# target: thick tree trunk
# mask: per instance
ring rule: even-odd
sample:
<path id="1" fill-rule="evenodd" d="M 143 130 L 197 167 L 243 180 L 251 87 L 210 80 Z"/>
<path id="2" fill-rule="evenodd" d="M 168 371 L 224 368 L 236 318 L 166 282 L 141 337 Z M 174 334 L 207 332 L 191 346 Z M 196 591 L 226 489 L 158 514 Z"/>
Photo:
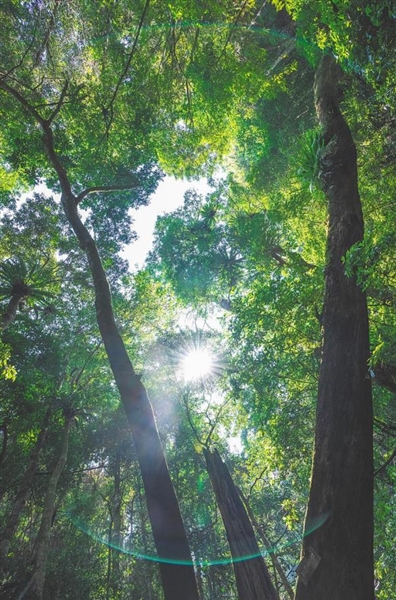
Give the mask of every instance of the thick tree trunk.
<path id="1" fill-rule="evenodd" d="M 339 109 L 338 84 L 338 68 L 332 56 L 325 56 L 320 63 L 315 80 L 315 101 L 318 118 L 323 130 L 327 151 L 323 159 L 321 177 L 323 188 L 328 201 L 329 219 L 323 324 L 324 336 L 323 356 L 320 370 L 313 469 L 303 545 L 304 558 L 300 566 L 295 600 L 374 600 L 373 547 L 373 502 L 372 407 L 370 378 L 368 374 L 369 342 L 367 306 L 365 296 L 356 284 L 356 280 L 345 275 L 342 259 L 348 249 L 363 238 L 363 220 L 357 182 L 356 149 L 349 129 Z"/>
<path id="2" fill-rule="evenodd" d="M 73 418 L 66 418 L 62 435 L 60 455 L 49 480 L 45 498 L 43 512 L 40 527 L 35 544 L 33 563 L 33 573 L 28 583 L 19 595 L 18 600 L 22 600 L 27 597 L 30 600 L 42 600 L 45 580 L 47 560 L 49 548 L 49 537 L 55 505 L 56 491 L 59 479 L 67 460 L 69 444 L 69 436 Z"/>
<path id="3" fill-rule="evenodd" d="M 223 462 L 217 450 L 211 451 L 205 449 L 204 453 L 208 471 L 213 487 L 226 531 L 227 537 L 230 547 L 237 587 L 239 600 L 276 600 L 277 596 L 256 540 L 253 529 L 239 495 L 227 467 Z"/>
<path id="4" fill-rule="evenodd" d="M 28 466 L 23 476 L 19 490 L 15 497 L 12 510 L 7 522 L 2 532 L 0 547 L 0 572 L 4 569 L 6 559 L 11 541 L 17 528 L 20 516 L 32 483 L 33 479 L 38 467 L 39 456 L 44 444 L 46 437 L 50 420 L 52 409 L 48 408 L 45 414 L 42 426 L 31 454 Z"/>

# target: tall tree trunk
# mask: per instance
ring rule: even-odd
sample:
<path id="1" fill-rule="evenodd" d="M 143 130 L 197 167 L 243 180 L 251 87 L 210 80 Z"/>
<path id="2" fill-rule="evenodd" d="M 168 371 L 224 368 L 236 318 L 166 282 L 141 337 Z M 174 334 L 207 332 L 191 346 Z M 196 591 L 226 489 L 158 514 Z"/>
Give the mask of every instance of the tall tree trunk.
<path id="1" fill-rule="evenodd" d="M 160 560 L 160 571 L 166 600 L 199 600 L 197 585 L 188 542 L 175 492 L 173 487 L 156 426 L 154 415 L 146 390 L 134 370 L 115 322 L 110 290 L 95 242 L 78 215 L 77 198 L 73 193 L 70 181 L 55 148 L 51 122 L 55 115 L 62 107 L 63 95 L 51 120 L 44 119 L 33 105 L 16 89 L 11 86 L 4 80 L 0 80 L 0 88 L 15 98 L 20 105 L 34 118 L 43 131 L 43 143 L 50 163 L 56 172 L 62 193 L 61 198 L 66 217 L 87 257 L 93 278 L 97 319 L 100 332 L 131 429 L 144 484 L 149 515 L 155 544 Z M 86 190 L 78 195 L 80 200 L 90 191 Z"/>
<path id="2" fill-rule="evenodd" d="M 33 479 L 38 467 L 39 456 L 45 441 L 52 412 L 52 408 L 48 408 L 45 414 L 41 429 L 38 436 L 30 457 L 28 466 L 23 476 L 19 490 L 16 495 L 11 513 L 2 532 L 0 547 L 0 572 L 4 569 L 6 559 L 11 541 L 14 535 L 18 525 L 19 519 L 32 483 Z"/>
<path id="3" fill-rule="evenodd" d="M 329 220 L 323 323 L 324 335 L 323 357 L 320 370 L 313 468 L 303 544 L 304 557 L 300 566 L 295 600 L 374 600 L 373 546 L 373 497 L 372 410 L 371 385 L 368 373 L 369 343 L 367 305 L 365 295 L 357 286 L 355 278 L 346 277 L 342 260 L 349 247 L 363 239 L 363 218 L 358 190 L 356 150 L 350 131 L 339 109 L 338 79 L 340 70 L 331 56 L 324 56 L 315 77 L 315 103 L 319 122 L 323 128 L 326 152 L 322 163 L 321 182 L 328 202 Z"/>
<path id="4" fill-rule="evenodd" d="M 154 414 L 145 388 L 133 368 L 121 336 L 115 322 L 110 289 L 95 242 L 78 215 L 77 200 L 72 192 L 70 182 L 54 148 L 53 134 L 50 125 L 42 119 L 41 123 L 44 133 L 44 143 L 50 161 L 57 173 L 62 190 L 62 203 L 66 217 L 87 257 L 94 283 L 96 315 L 100 332 L 112 370 L 131 429 L 145 490 L 148 510 L 157 552 L 160 560 L 159 564 L 165 600 L 199 600 L 197 585 L 188 542 L 181 515 L 177 498 L 173 487 L 156 425 Z"/>
<path id="5" fill-rule="evenodd" d="M 18 600 L 22 600 L 27 597 L 30 600 L 42 600 L 45 580 L 47 560 L 49 548 L 49 537 L 55 505 L 56 491 L 59 479 L 67 460 L 69 444 L 69 435 L 73 420 L 73 417 L 66 417 L 62 435 L 61 448 L 58 460 L 52 473 L 49 480 L 45 498 L 40 527 L 35 544 L 33 563 L 33 573 L 29 581 L 18 597 Z"/>
<path id="6" fill-rule="evenodd" d="M 120 557 L 121 535 L 122 518 L 121 511 L 122 501 L 121 478 L 121 450 L 118 448 L 115 455 L 114 470 L 113 474 L 114 478 L 114 491 L 110 502 L 111 520 L 109 546 L 109 587 L 112 593 L 112 597 L 118 597 L 118 593 L 120 586 Z"/>
<path id="7" fill-rule="evenodd" d="M 8 424 L 6 420 L 5 420 L 0 427 L 0 430 L 3 432 L 2 447 L 0 455 L 0 466 L 1 468 L 7 456 L 8 444 Z"/>
<path id="8" fill-rule="evenodd" d="M 94 283 L 97 320 L 100 332 L 131 429 L 144 484 L 149 515 L 155 544 L 160 561 L 160 571 L 166 600 L 199 600 L 197 587 L 191 555 L 175 492 L 170 477 L 158 433 L 152 408 L 146 390 L 134 370 L 115 322 L 110 290 L 95 242 L 78 215 L 77 198 L 73 193 L 70 181 L 55 148 L 51 120 L 44 119 L 33 105 L 16 89 L 1 79 L 0 87 L 7 93 L 14 97 L 23 108 L 31 114 L 43 131 L 43 143 L 50 163 L 56 172 L 62 192 L 61 198 L 66 217 L 87 257 Z M 80 199 L 84 198 L 88 191 L 79 194 Z M 57 110 L 62 108 L 62 95 Z"/>
<path id="9" fill-rule="evenodd" d="M 155 544 L 160 560 L 160 570 L 166 600 L 198 600 L 198 591 L 188 542 L 176 497 L 159 437 L 152 408 L 145 388 L 132 366 L 115 322 L 111 301 L 111 294 L 104 270 L 94 241 L 78 216 L 75 198 L 72 194 L 62 193 L 62 200 L 66 215 L 88 259 L 92 274 L 95 288 L 97 320 L 102 338 L 131 429 L 144 484 L 147 504 Z"/>
<path id="10" fill-rule="evenodd" d="M 277 596 L 256 540 L 253 529 L 243 504 L 226 465 L 222 460 L 217 450 L 211 451 L 204 449 L 207 468 L 213 487 L 226 531 L 227 537 L 230 547 L 238 592 L 239 600 L 276 600 Z"/>

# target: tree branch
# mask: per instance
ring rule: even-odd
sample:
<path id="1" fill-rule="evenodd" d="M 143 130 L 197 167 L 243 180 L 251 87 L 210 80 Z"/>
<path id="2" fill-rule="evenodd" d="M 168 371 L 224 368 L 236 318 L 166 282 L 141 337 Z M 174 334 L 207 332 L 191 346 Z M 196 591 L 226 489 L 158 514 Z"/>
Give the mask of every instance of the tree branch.
<path id="1" fill-rule="evenodd" d="M 68 89 L 69 83 L 70 82 L 66 81 L 62 89 L 59 99 L 53 112 L 47 120 L 48 124 L 52 124 L 51 123 L 57 115 L 62 107 L 64 100 L 65 97 Z"/>
<path id="2" fill-rule="evenodd" d="M 20 92 L 14 88 L 10 86 L 2 79 L 0 79 L 0 89 L 8 93 L 14 97 L 36 120 L 42 127 L 45 121 L 35 108 L 24 98 Z"/>
<path id="3" fill-rule="evenodd" d="M 143 24 L 145 18 L 149 7 L 150 0 L 146 0 L 142 15 L 139 22 L 137 31 L 130 54 L 129 55 L 125 66 L 120 76 L 113 93 L 109 103 L 105 109 L 105 112 L 110 116 L 108 124 L 106 126 L 105 136 L 107 136 L 111 127 L 113 120 L 113 106 L 120 87 L 128 71 L 131 64 L 140 34 Z"/>
<path id="4" fill-rule="evenodd" d="M 389 458 L 387 459 L 383 465 L 374 471 L 374 477 L 385 471 L 389 464 L 395 459 L 396 455 L 396 448 L 391 454 Z"/>
<path id="5" fill-rule="evenodd" d="M 51 127 L 50 121 L 43 118 L 40 114 L 19 91 L 9 85 L 4 81 L 0 80 L 0 89 L 13 96 L 26 111 L 30 113 L 41 127 L 44 134 L 43 140 L 47 155 L 51 163 L 57 174 L 63 195 L 64 194 L 69 197 L 74 197 L 67 174 L 55 150 L 54 145 L 53 133 Z M 56 108 L 53 114 L 58 112 Z"/>
<path id="6" fill-rule="evenodd" d="M 101 186 L 96 186 L 88 188 L 82 191 L 76 198 L 76 205 L 80 204 L 87 195 L 92 193 L 109 192 L 124 191 L 134 189 L 140 186 L 140 182 L 136 178 L 135 182 L 123 185 Z"/>

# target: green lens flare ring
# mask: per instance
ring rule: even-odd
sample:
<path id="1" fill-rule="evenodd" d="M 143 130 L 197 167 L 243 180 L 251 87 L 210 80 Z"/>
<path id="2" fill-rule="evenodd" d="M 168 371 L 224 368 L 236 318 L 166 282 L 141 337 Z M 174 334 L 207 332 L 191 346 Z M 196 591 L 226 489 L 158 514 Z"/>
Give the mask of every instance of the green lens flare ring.
<path id="1" fill-rule="evenodd" d="M 188 566 L 205 567 L 218 566 L 247 561 L 255 558 L 264 557 L 274 553 L 278 553 L 300 542 L 303 537 L 306 537 L 322 526 L 329 518 L 331 512 L 327 512 L 319 516 L 311 522 L 310 527 L 305 531 L 305 535 L 294 539 L 294 540 L 277 545 L 272 548 L 263 550 L 259 553 L 241 556 L 233 558 L 230 556 L 214 559 L 202 559 L 198 558 L 192 561 L 177 560 L 175 559 L 142 553 L 122 545 L 118 545 L 107 540 L 101 534 L 96 532 L 80 518 L 75 516 L 72 511 L 63 511 L 63 514 L 72 522 L 74 526 L 97 542 L 124 554 L 131 556 L 137 559 L 158 563 L 162 563 Z"/>

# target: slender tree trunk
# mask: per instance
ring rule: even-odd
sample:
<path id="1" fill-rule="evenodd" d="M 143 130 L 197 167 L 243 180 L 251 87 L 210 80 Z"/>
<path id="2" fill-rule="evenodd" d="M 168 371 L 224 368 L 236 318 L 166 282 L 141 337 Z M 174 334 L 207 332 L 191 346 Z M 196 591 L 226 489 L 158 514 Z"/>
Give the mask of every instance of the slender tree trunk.
<path id="1" fill-rule="evenodd" d="M 121 462 L 120 449 L 117 449 L 114 467 L 114 492 L 111 501 L 112 522 L 111 541 L 111 586 L 114 597 L 118 597 L 117 595 L 120 585 L 120 552 L 121 538 L 122 516 L 121 511 L 122 501 L 121 478 Z"/>
<path id="2" fill-rule="evenodd" d="M 6 419 L 2 424 L 0 429 L 3 433 L 2 438 L 2 447 L 0 455 L 0 502 L 5 493 L 6 489 L 3 472 L 3 465 L 6 460 L 8 452 L 8 442 L 9 440 L 8 423 Z M 1 548 L 0 549 L 0 558 L 1 556 Z M 0 567 L 0 573 L 1 571 L 1 565 Z M 1 541 L 0 545 L 1 546 Z"/>
<path id="3" fill-rule="evenodd" d="M 166 600 L 198 600 L 197 586 L 188 541 L 184 528 L 176 495 L 171 480 L 158 433 L 152 408 L 146 390 L 132 366 L 115 322 L 111 301 L 110 290 L 95 243 L 78 216 L 74 196 L 62 194 L 62 200 L 66 215 L 75 232 L 78 239 L 88 258 L 95 286 L 97 319 L 100 331 L 131 429 L 144 484 L 149 515 L 158 556 L 164 562 L 160 562 L 160 571 Z"/>
<path id="4" fill-rule="evenodd" d="M 373 546 L 373 497 L 372 412 L 371 385 L 368 373 L 369 343 L 367 306 L 365 296 L 356 284 L 356 279 L 345 275 L 342 259 L 349 248 L 363 238 L 363 220 L 357 182 L 356 149 L 349 129 L 339 109 L 338 84 L 338 68 L 332 56 L 325 56 L 320 63 L 315 80 L 315 101 L 318 118 L 323 130 L 327 150 L 323 159 L 321 177 L 324 192 L 328 200 L 329 220 L 323 323 L 324 335 L 323 357 L 320 370 L 313 469 L 303 544 L 304 557 L 300 566 L 295 600 L 374 600 Z"/>
<path id="5" fill-rule="evenodd" d="M 67 460 L 69 444 L 69 436 L 73 418 L 69 417 L 65 421 L 62 435 L 60 455 L 49 480 L 46 494 L 44 504 L 40 527 L 35 544 L 33 563 L 33 573 L 29 581 L 18 597 L 18 600 L 22 600 L 27 597 L 30 600 L 42 600 L 45 580 L 47 560 L 49 548 L 49 537 L 55 505 L 56 491 L 59 479 Z"/>
<path id="6" fill-rule="evenodd" d="M 21 513 L 26 501 L 27 496 L 31 487 L 33 479 L 38 467 L 39 456 L 44 444 L 46 437 L 50 420 L 52 409 L 48 408 L 45 414 L 42 426 L 31 454 L 28 466 L 22 479 L 19 490 L 15 497 L 11 513 L 2 532 L 0 547 L 0 572 L 4 569 L 6 559 L 11 541 L 16 531 Z"/>
<path id="7" fill-rule="evenodd" d="M 227 467 L 223 462 L 217 450 L 211 451 L 205 449 L 204 453 L 208 471 L 222 517 L 230 547 L 238 592 L 239 600 L 277 600 L 277 595 L 272 583 L 266 566 L 257 543 L 251 523 Z"/>
<path id="8" fill-rule="evenodd" d="M 289 598 L 292 600 L 294 599 L 294 595 L 293 590 L 281 565 L 270 541 L 265 534 L 263 529 L 258 522 L 254 515 L 249 502 L 242 492 L 238 487 L 237 489 L 239 494 L 246 508 L 248 515 L 253 526 L 256 530 L 265 546 L 269 552 L 275 573 L 277 572 Z"/>
<path id="9" fill-rule="evenodd" d="M 62 188 L 62 204 L 67 218 L 79 242 L 87 257 L 94 283 L 97 321 L 111 367 L 131 429 L 145 490 L 148 510 L 155 544 L 160 561 L 159 566 L 166 600 L 199 600 L 197 585 L 190 550 L 181 515 L 177 498 L 173 487 L 156 425 L 154 414 L 145 388 L 134 370 L 114 318 L 110 289 L 95 242 L 82 222 L 78 214 L 76 197 L 72 193 L 70 183 L 55 151 L 52 130 L 47 123 L 43 121 L 44 141 L 49 159 L 56 171 Z"/>
<path id="10" fill-rule="evenodd" d="M 51 122 L 42 117 L 34 106 L 30 104 L 20 92 L 4 81 L 0 81 L 0 88 L 15 98 L 23 108 L 32 115 L 43 131 L 43 143 L 50 163 L 56 172 L 62 192 L 61 198 L 66 217 L 87 257 L 94 283 L 96 312 L 99 329 L 130 426 L 142 475 L 153 536 L 160 562 L 159 566 L 166 600 L 199 600 L 197 585 L 190 550 L 179 507 L 158 433 L 152 408 L 146 390 L 134 370 L 115 322 L 110 290 L 95 242 L 79 217 L 77 209 L 77 197 L 73 194 L 71 184 L 55 148 Z M 85 197 L 86 191 L 79 195 L 80 199 Z M 61 98 L 58 110 L 62 109 Z"/>

